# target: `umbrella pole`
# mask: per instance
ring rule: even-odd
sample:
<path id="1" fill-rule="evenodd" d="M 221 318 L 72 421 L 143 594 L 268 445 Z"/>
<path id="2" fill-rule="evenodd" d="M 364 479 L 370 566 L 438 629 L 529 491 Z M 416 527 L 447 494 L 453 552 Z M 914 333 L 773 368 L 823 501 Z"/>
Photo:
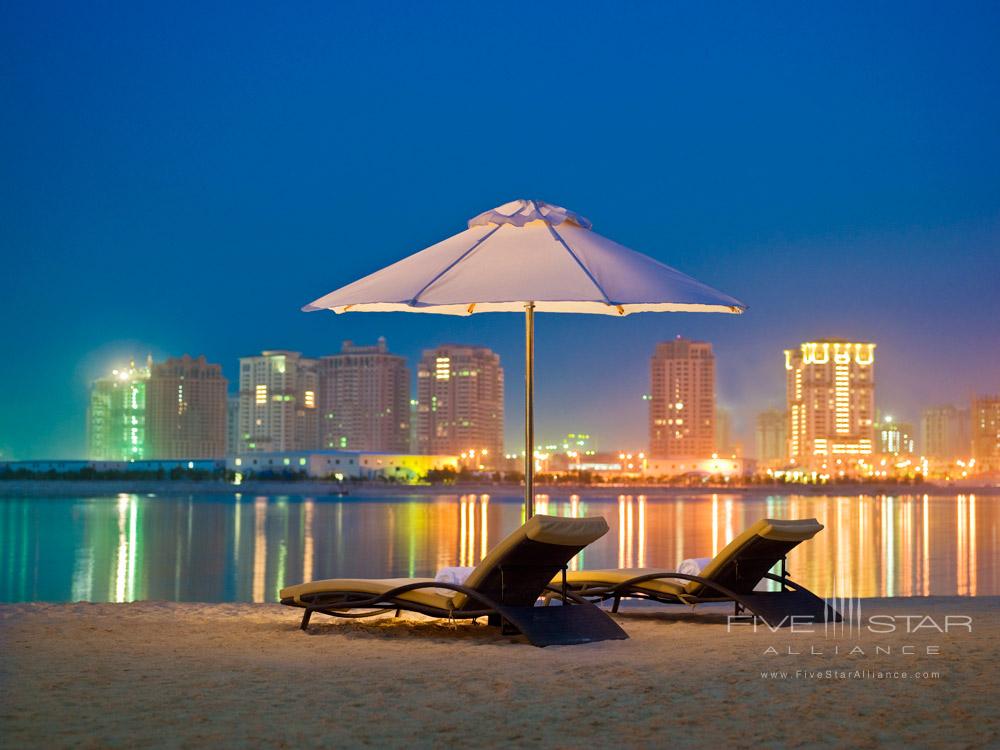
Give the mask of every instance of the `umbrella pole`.
<path id="1" fill-rule="evenodd" d="M 524 463 L 525 491 L 525 520 L 530 519 L 534 514 L 534 464 L 533 455 L 534 435 L 533 412 L 534 320 L 534 302 L 527 302 L 525 306 L 525 455 Z"/>

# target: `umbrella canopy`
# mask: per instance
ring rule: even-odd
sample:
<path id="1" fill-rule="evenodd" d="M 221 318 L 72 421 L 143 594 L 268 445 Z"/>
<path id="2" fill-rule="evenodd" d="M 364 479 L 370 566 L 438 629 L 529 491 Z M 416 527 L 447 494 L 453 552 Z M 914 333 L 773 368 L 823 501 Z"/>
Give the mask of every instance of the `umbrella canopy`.
<path id="1" fill-rule="evenodd" d="M 572 211 L 536 200 L 515 200 L 471 219 L 468 229 L 310 303 L 303 310 L 328 309 L 338 313 L 350 311 L 397 311 L 465 315 L 477 312 L 522 312 L 526 302 L 533 302 L 535 311 L 621 315 L 637 312 L 711 312 L 740 313 L 746 308 L 743 303 L 643 254 L 634 251 L 591 231 L 591 222 Z"/>
<path id="2" fill-rule="evenodd" d="M 668 266 L 591 231 L 591 222 L 573 211 L 537 200 L 514 200 L 471 219 L 466 230 L 320 298 L 302 308 L 306 311 L 327 309 L 336 312 L 414 312 L 461 315 L 483 312 L 524 312 L 526 326 L 525 419 L 525 507 L 528 518 L 533 513 L 533 358 L 534 312 L 586 313 L 624 316 L 634 312 L 704 312 L 743 313 L 745 304 Z"/>

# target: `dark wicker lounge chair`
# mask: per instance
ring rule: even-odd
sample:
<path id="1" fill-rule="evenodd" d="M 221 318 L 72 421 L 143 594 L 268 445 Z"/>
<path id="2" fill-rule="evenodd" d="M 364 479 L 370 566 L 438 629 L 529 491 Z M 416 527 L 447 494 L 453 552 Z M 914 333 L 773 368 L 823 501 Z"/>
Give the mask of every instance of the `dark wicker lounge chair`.
<path id="1" fill-rule="evenodd" d="M 349 618 L 366 617 L 394 610 L 405 610 L 442 618 L 488 618 L 489 625 L 500 626 L 506 634 L 522 633 L 535 646 L 576 644 L 602 640 L 627 638 L 625 632 L 600 608 L 569 591 L 563 579 L 567 564 L 580 550 L 606 533 L 608 528 L 604 518 L 565 518 L 536 515 L 492 549 L 469 576 L 463 586 L 426 579 L 336 579 L 304 583 L 280 591 L 281 604 L 305 608 L 300 628 L 306 630 L 313 613 Z M 551 588 L 568 606 L 556 607 L 535 606 L 538 599 Z M 555 575 L 558 581 L 549 586 Z"/>
<path id="2" fill-rule="evenodd" d="M 693 606 L 699 603 L 729 601 L 734 602 L 736 614 L 751 613 L 774 627 L 790 625 L 794 622 L 840 622 L 840 615 L 812 592 L 791 580 L 786 569 L 786 554 L 799 544 L 810 539 L 824 528 L 816 519 L 794 520 L 763 519 L 735 538 L 697 575 L 651 569 L 586 570 L 569 573 L 567 579 L 571 592 L 594 601 L 613 601 L 612 612 L 617 612 L 622 598 L 634 598 Z M 755 591 L 757 584 L 764 579 L 779 582 L 779 591 Z M 780 565 L 780 576 L 769 573 L 776 565 Z"/>

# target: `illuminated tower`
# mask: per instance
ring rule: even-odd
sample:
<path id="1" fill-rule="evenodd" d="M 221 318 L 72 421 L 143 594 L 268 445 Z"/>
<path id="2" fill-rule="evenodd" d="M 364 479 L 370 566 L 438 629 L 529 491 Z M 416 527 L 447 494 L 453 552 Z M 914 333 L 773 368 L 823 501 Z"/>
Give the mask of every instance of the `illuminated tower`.
<path id="1" fill-rule="evenodd" d="M 147 367 L 137 368 L 133 360 L 128 367 L 113 370 L 111 376 L 97 379 L 92 383 L 87 419 L 88 458 L 96 460 L 140 460 L 146 458 L 146 387 L 150 372 L 151 359 L 147 359 Z"/>
<path id="2" fill-rule="evenodd" d="M 708 458 L 715 450 L 715 361 L 711 343 L 687 340 L 678 336 L 675 340 L 658 344 L 651 360 L 651 393 L 649 415 L 650 451 L 653 458 Z"/>
<path id="3" fill-rule="evenodd" d="M 976 463 L 975 468 L 976 472 L 993 471 L 1000 471 L 1000 395 L 988 396 L 984 395 L 976 397 L 972 400 L 971 413 L 972 441 L 972 456 Z"/>
<path id="4" fill-rule="evenodd" d="M 319 365 L 320 421 L 322 448 L 405 453 L 409 453 L 410 433 L 410 375 L 405 358 L 388 353 L 385 337 L 380 337 L 375 346 L 354 346 L 351 341 L 343 341 L 341 353 L 321 358 Z"/>
<path id="5" fill-rule="evenodd" d="M 318 377 L 315 360 L 303 358 L 299 352 L 275 350 L 262 352 L 260 356 L 240 358 L 240 403 L 239 412 L 240 434 L 239 452 L 277 452 L 315 449 L 319 447 L 318 412 Z"/>
<path id="6" fill-rule="evenodd" d="M 869 456 L 873 451 L 874 387 L 874 343 L 858 343 L 841 340 L 821 340 L 802 344 L 798 349 L 784 351 L 785 358 L 788 414 L 788 457 L 801 465 L 812 466 L 853 457 L 852 464 L 860 457 Z"/>
<path id="7" fill-rule="evenodd" d="M 220 365 L 207 363 L 203 355 L 194 360 L 187 354 L 180 358 L 172 358 L 152 366 L 146 390 L 146 428 L 147 458 L 160 459 L 220 458 L 226 456 L 226 435 L 227 381 L 222 375 Z"/>
<path id="8" fill-rule="evenodd" d="M 503 372 L 498 355 L 487 348 L 449 344 L 425 351 L 418 366 L 416 449 L 418 453 L 456 455 L 473 449 L 480 458 L 485 450 L 486 459 L 480 462 L 488 466 L 496 465 L 503 455 Z"/>

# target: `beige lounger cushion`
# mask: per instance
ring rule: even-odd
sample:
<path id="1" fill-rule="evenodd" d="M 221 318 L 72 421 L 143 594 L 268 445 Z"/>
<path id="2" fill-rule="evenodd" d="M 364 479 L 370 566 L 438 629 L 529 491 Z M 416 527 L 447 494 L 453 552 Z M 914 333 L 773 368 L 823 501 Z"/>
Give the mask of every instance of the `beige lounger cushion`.
<path id="1" fill-rule="evenodd" d="M 608 525 L 604 518 L 599 516 L 595 517 L 576 518 L 541 515 L 535 515 L 520 529 L 514 532 L 511 536 L 519 536 L 518 532 L 523 531 L 527 538 L 540 543 L 569 546 L 586 546 L 602 536 L 608 531 Z"/>
<path id="2" fill-rule="evenodd" d="M 301 596 L 318 593 L 351 592 L 378 595 L 409 583 L 434 583 L 434 579 L 408 578 L 398 578 L 394 579 L 331 579 L 308 582 L 284 588 L 280 593 L 280 599 L 292 599 L 299 604 L 305 604 L 301 600 Z M 427 588 L 404 593 L 398 598 L 419 604 L 448 610 L 452 608 L 451 597 L 437 593 L 435 589 Z"/>
<path id="3" fill-rule="evenodd" d="M 744 546 L 756 537 L 778 541 L 799 542 L 808 540 L 824 528 L 815 518 L 797 520 L 761 519 L 735 538 L 711 560 L 699 575 L 704 578 L 710 578 L 725 565 L 738 555 Z M 703 585 L 697 582 L 689 582 L 685 588 L 690 593 L 700 590 Z"/>
<path id="4" fill-rule="evenodd" d="M 602 517 L 571 518 L 540 515 L 534 516 L 492 548 L 476 567 L 466 580 L 464 585 L 474 589 L 479 586 L 511 550 L 527 538 L 540 543 L 569 546 L 585 546 L 604 535 L 608 530 L 607 521 Z M 462 607 L 467 599 L 466 595 L 458 593 L 453 599 L 456 608 Z"/>

